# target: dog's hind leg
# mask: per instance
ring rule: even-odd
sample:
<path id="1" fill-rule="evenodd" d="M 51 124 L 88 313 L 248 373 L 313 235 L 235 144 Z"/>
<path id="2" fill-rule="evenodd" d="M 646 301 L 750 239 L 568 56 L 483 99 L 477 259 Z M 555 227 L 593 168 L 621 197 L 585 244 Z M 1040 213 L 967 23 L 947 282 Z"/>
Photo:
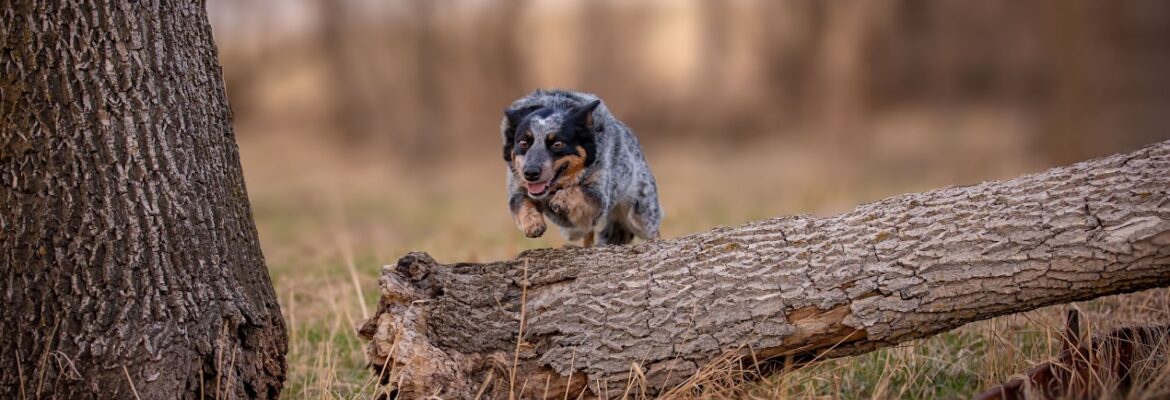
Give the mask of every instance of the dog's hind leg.
<path id="1" fill-rule="evenodd" d="M 623 223 L 627 226 L 634 235 L 645 240 L 654 240 L 659 238 L 659 227 L 661 216 L 661 211 L 656 203 L 650 203 L 638 202 L 634 206 L 629 208 L 625 214 Z"/>
<path id="2" fill-rule="evenodd" d="M 616 245 L 621 245 L 630 243 L 634 239 L 634 234 L 623 223 L 616 221 L 610 221 L 602 231 L 598 235 L 598 240 L 599 244 Z"/>

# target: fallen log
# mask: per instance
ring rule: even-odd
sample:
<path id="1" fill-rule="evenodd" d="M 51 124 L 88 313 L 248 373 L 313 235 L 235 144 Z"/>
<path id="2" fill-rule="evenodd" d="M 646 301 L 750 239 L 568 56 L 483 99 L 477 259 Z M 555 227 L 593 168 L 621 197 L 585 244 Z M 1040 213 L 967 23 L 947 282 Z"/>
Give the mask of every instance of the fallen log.
<path id="1" fill-rule="evenodd" d="M 731 353 L 767 372 L 769 363 L 853 355 L 950 330 L 966 323 L 1057 304 L 1170 285 L 1170 142 L 1162 142 L 1129 154 L 1108 157 L 1008 180 L 899 196 L 865 205 L 835 217 L 786 216 L 665 240 L 615 247 L 544 249 L 523 252 L 515 261 L 442 265 L 423 253 L 412 253 L 382 270 L 379 311 L 360 328 L 373 368 L 401 397 L 510 398 L 618 397 L 628 390 L 653 395 L 679 384 L 708 363 Z"/>

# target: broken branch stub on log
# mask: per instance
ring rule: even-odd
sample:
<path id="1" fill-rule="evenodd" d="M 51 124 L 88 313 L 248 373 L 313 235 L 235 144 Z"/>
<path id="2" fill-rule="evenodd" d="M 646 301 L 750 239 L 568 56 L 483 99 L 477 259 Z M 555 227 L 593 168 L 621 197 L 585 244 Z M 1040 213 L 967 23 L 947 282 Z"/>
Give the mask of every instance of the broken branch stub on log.
<path id="1" fill-rule="evenodd" d="M 673 239 L 615 247 L 544 249 L 524 252 L 515 260 L 478 264 L 439 264 L 423 253 L 412 253 L 382 270 L 379 311 L 361 328 L 374 369 L 406 399 L 437 394 L 445 398 L 508 397 L 509 390 L 523 398 L 575 396 L 583 389 L 591 396 L 620 396 L 631 380 L 650 395 L 680 384 L 709 362 L 732 352 L 746 360 L 848 356 L 936 334 L 971 322 L 1050 305 L 1170 285 L 1170 141 L 1132 152 L 1008 180 L 893 197 L 829 218 L 802 216 L 774 218 Z M 523 341 L 516 345 L 523 307 Z"/>

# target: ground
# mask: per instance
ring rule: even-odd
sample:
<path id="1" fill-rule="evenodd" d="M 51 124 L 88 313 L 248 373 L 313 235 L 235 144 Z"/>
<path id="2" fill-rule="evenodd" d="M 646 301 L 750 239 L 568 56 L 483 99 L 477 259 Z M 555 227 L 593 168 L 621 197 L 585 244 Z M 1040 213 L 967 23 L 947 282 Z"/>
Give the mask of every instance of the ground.
<path id="1" fill-rule="evenodd" d="M 356 327 L 376 308 L 378 269 L 409 251 L 426 251 L 442 262 L 510 259 L 523 249 L 564 245 L 554 229 L 538 240 L 527 239 L 515 228 L 506 211 L 502 163 L 495 148 L 468 157 L 422 158 L 405 162 L 272 135 L 240 138 L 241 156 L 262 245 L 289 329 L 289 373 L 284 394 L 289 398 L 369 398 L 373 392 Z M 891 195 L 989 179 L 1002 179 L 1043 169 L 1043 165 L 1009 161 L 1023 157 L 996 158 L 994 149 L 966 154 L 955 152 L 927 156 L 949 158 L 942 161 L 920 158 L 871 159 L 880 168 L 849 169 L 807 145 L 780 139 L 724 149 L 684 145 L 654 148 L 647 156 L 659 182 L 662 204 L 667 214 L 662 229 L 665 238 L 772 216 L 807 213 L 827 215 Z M 1170 321 L 1170 290 L 1156 290 L 1043 309 L 971 324 L 948 333 L 856 357 L 825 361 L 809 368 L 754 383 L 738 384 L 736 371 L 728 368 L 706 370 L 701 385 L 676 392 L 678 398 L 963 398 L 1001 382 L 1059 351 L 1064 311 L 1069 307 L 1080 308 L 1095 331 L 1114 326 Z M 911 162 L 926 159 L 926 167 Z"/>

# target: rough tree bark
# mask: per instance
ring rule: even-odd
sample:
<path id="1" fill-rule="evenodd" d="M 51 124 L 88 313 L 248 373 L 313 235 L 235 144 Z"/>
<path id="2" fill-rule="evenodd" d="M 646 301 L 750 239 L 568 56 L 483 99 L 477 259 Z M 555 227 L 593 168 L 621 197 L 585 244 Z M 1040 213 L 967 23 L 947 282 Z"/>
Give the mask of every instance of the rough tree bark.
<path id="1" fill-rule="evenodd" d="M 101 1 L 12 0 L 0 2 L 0 275 L 0 371 L 0 398 L 278 398 L 285 372 L 286 331 L 259 246 L 247 198 L 210 25 L 202 2 L 109 0 Z"/>
<path id="2" fill-rule="evenodd" d="M 592 394 L 620 396 L 631 379 L 651 394 L 676 385 L 728 351 L 747 361 L 791 360 L 852 355 L 936 334 L 970 322 L 1049 305 L 1170 285 L 1170 141 L 1137 151 L 1009 180 L 893 197 L 830 218 L 782 217 L 666 240 L 617 247 L 548 249 L 523 252 L 516 260 L 481 264 L 440 265 L 424 254 L 413 253 L 383 270 L 380 309 L 362 328 L 374 368 L 407 399 L 436 393 L 452 398 L 470 398 L 483 389 L 485 396 L 508 397 L 528 382 L 522 397 L 556 397 L 586 389 Z M 522 345 L 515 344 L 523 320 Z"/>

